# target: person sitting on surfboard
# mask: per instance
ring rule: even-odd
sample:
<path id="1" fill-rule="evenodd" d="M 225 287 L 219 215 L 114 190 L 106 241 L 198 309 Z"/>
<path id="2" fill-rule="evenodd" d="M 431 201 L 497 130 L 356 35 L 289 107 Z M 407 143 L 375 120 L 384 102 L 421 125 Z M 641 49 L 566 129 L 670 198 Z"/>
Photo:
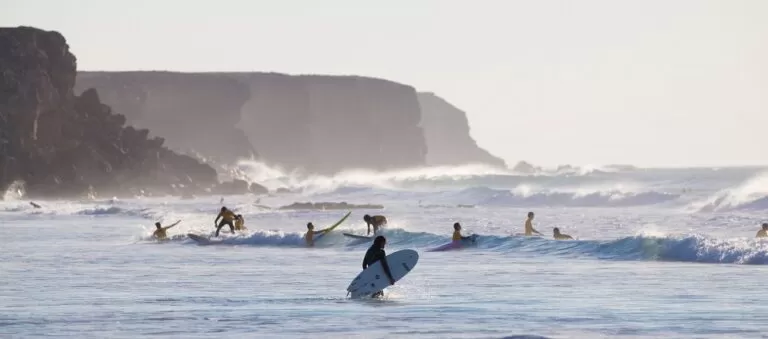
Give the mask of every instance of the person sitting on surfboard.
<path id="1" fill-rule="evenodd" d="M 528 217 L 525 223 L 525 236 L 532 236 L 534 232 L 535 233 L 539 235 L 543 235 L 543 234 L 534 229 L 532 225 L 532 221 L 534 218 L 534 213 L 532 212 L 528 212 Z"/>
<path id="2" fill-rule="evenodd" d="M 382 261 L 382 267 L 389 280 L 391 285 L 395 285 L 395 281 L 391 273 L 390 268 L 386 260 L 386 254 L 384 250 L 386 244 L 386 240 L 384 236 L 377 236 L 374 240 L 373 244 L 367 251 L 365 255 L 362 264 L 363 271 L 378 261 Z M 375 298 L 383 296 L 383 290 L 373 294 L 372 297 Z"/>
<path id="3" fill-rule="evenodd" d="M 232 211 L 227 209 L 226 207 L 222 207 L 220 212 L 217 216 L 214 222 L 216 226 L 216 231 L 215 236 L 218 237 L 220 230 L 224 225 L 229 225 L 230 229 L 233 234 L 235 233 L 235 228 L 232 222 L 235 220 L 236 216 Z M 218 221 L 221 217 L 221 222 Z"/>
<path id="4" fill-rule="evenodd" d="M 559 228 L 553 228 L 553 238 L 557 240 L 569 240 L 567 239 L 573 240 L 573 238 L 569 235 L 560 233 L 560 232 Z"/>
<path id="5" fill-rule="evenodd" d="M 153 237 L 157 239 L 158 240 L 167 240 L 167 235 L 166 231 L 171 228 L 175 226 L 181 222 L 181 220 L 179 220 L 175 223 L 170 225 L 171 226 L 162 227 L 160 222 L 155 222 L 156 229 L 153 233 Z"/>
<path id="6" fill-rule="evenodd" d="M 462 236 L 461 233 L 461 229 L 462 229 L 461 225 L 457 222 L 458 223 L 454 223 L 453 228 L 454 226 L 454 232 L 452 238 L 453 241 L 470 240 L 473 238 L 470 236 Z"/>
<path id="7" fill-rule="evenodd" d="M 373 231 L 374 235 L 378 233 L 379 228 L 387 224 L 387 220 L 385 216 L 380 215 L 376 215 L 372 217 L 368 214 L 364 215 L 364 220 L 367 224 L 368 230 L 367 234 L 370 235 L 371 231 L 371 226 L 373 226 Z"/>
<path id="8" fill-rule="evenodd" d="M 248 229 L 244 226 L 244 218 L 241 216 L 243 215 L 237 214 L 235 220 L 235 230 L 240 231 L 244 231 Z"/>
<path id="9" fill-rule="evenodd" d="M 768 223 L 763 223 L 762 225 L 762 229 L 757 232 L 756 237 L 757 238 L 764 238 L 768 237 Z"/>
<path id="10" fill-rule="evenodd" d="M 314 226 L 310 221 L 307 225 L 307 233 L 305 234 L 305 238 L 306 244 L 309 248 L 314 246 L 314 236 L 317 235 L 327 232 L 327 229 L 320 230 L 316 231 L 314 231 Z"/>

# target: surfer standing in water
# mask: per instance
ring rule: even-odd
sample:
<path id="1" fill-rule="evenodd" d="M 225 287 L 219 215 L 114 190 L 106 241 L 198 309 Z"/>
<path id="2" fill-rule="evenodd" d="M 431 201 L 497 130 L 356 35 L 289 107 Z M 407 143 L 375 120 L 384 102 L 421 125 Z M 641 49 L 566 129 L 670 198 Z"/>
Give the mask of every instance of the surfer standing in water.
<path id="1" fill-rule="evenodd" d="M 763 223 L 762 225 L 762 229 L 757 232 L 756 237 L 757 238 L 768 238 L 768 223 Z"/>
<path id="2" fill-rule="evenodd" d="M 534 229 L 532 225 L 532 221 L 534 218 L 534 213 L 532 212 L 528 212 L 527 219 L 525 223 L 525 236 L 531 236 L 535 233 L 539 235 L 543 235 L 543 234 Z"/>
<path id="3" fill-rule="evenodd" d="M 156 229 L 153 233 L 153 237 L 157 239 L 158 240 L 167 240 L 167 235 L 166 231 L 171 228 L 175 226 L 181 222 L 181 220 L 179 220 L 173 224 L 170 225 L 165 227 L 162 227 L 160 222 L 155 222 Z"/>
<path id="4" fill-rule="evenodd" d="M 323 234 L 327 232 L 327 229 L 320 230 L 316 231 L 314 231 L 314 226 L 310 221 L 307 225 L 307 232 L 305 235 L 305 240 L 307 247 L 313 247 L 314 245 L 314 235 L 316 235 Z"/>
<path id="5" fill-rule="evenodd" d="M 559 228 L 553 228 L 553 238 L 557 240 L 573 240 L 573 238 L 569 235 L 560 233 L 560 232 Z"/>
<path id="6" fill-rule="evenodd" d="M 395 281 L 391 273 L 390 268 L 386 260 L 386 254 L 384 250 L 386 244 L 386 240 L 384 236 L 377 236 L 374 240 L 373 244 L 367 251 L 363 260 L 362 265 L 363 271 L 378 261 L 382 261 L 382 267 L 386 275 L 389 280 L 391 285 L 395 285 Z M 383 290 L 375 293 L 370 297 L 377 298 L 383 296 Z"/>
<path id="7" fill-rule="evenodd" d="M 244 231 L 248 229 L 244 226 L 244 218 L 241 216 L 243 215 L 237 214 L 235 220 L 235 230 L 240 231 Z"/>
<path id="8" fill-rule="evenodd" d="M 370 235 L 371 231 L 371 226 L 373 226 L 373 232 L 375 236 L 378 232 L 379 228 L 380 228 L 387 224 L 387 220 L 385 216 L 380 215 L 376 215 L 372 217 L 368 214 L 364 215 L 364 220 L 367 224 L 368 230 L 367 234 Z"/>

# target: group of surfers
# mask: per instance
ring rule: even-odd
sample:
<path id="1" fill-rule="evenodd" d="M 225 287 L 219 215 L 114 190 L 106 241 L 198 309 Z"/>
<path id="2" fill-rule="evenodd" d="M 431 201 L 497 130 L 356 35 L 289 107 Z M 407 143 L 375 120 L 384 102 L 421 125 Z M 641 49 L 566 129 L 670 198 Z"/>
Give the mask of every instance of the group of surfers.
<path id="1" fill-rule="evenodd" d="M 214 225 L 216 228 L 215 236 L 218 237 L 221 229 L 225 226 L 229 226 L 231 232 L 246 230 L 244 218 L 241 214 L 236 214 L 224 206 L 220 210 L 214 221 Z M 374 235 L 378 234 L 380 229 L 387 224 L 387 218 L 382 215 L 377 215 L 371 216 L 366 214 L 363 218 L 367 225 L 367 235 L 371 235 L 372 230 Z M 305 242 L 308 247 L 313 247 L 315 236 L 325 233 L 330 229 L 316 230 L 312 222 L 307 223 L 307 231 L 304 237 Z M 533 227 L 533 222 L 535 215 L 533 212 L 528 212 L 523 234 L 517 234 L 527 236 L 544 235 Z M 155 223 L 156 229 L 153 234 L 156 239 L 161 240 L 167 239 L 167 230 L 179 224 L 180 220 L 168 226 L 162 226 L 160 222 Z M 453 224 L 454 231 L 452 237 L 452 241 L 468 240 L 472 236 L 463 236 L 461 233 L 462 228 L 459 222 Z M 561 233 L 560 229 L 556 227 L 553 230 L 553 238 L 557 240 L 573 240 L 572 236 Z M 763 223 L 760 230 L 756 233 L 756 238 L 768 238 L 768 223 Z M 40 206 L 31 201 L 31 204 L 36 208 L 40 208 Z"/>

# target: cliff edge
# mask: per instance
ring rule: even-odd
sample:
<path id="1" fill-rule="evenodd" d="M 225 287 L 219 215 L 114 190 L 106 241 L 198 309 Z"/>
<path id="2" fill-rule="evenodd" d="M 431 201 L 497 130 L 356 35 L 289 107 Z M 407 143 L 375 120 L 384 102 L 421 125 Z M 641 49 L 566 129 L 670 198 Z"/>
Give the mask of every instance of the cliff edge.
<path id="1" fill-rule="evenodd" d="M 77 82 L 80 89 L 95 87 L 106 102 L 126 114 L 130 123 L 149 128 L 156 134 L 166 138 L 174 149 L 182 151 L 193 149 L 208 158 L 226 154 L 229 162 L 250 152 L 245 145 L 251 145 L 262 161 L 291 170 L 299 169 L 309 173 L 332 174 L 346 169 L 357 168 L 382 170 L 421 166 L 425 165 L 426 143 L 420 126 L 421 116 L 417 94 L 413 87 L 381 79 L 351 76 L 291 75 L 272 73 L 181 73 L 159 72 L 79 72 Z M 235 124 L 240 130 L 233 131 Z"/>
<path id="2" fill-rule="evenodd" d="M 216 173 L 214 169 L 190 157 L 177 154 L 163 147 L 164 138 L 148 138 L 149 130 L 125 126 L 126 116 L 112 113 L 110 107 L 102 104 L 96 90 L 86 90 L 79 97 L 73 94 L 76 75 L 76 59 L 61 33 L 28 27 L 12 28 L 0 28 L 0 71 L 3 75 L 0 96 L 0 190 L 5 191 L 10 184 L 18 180 L 24 181 L 27 194 L 32 197 L 70 197 L 96 193 L 123 195 L 152 192 L 175 193 L 199 189 L 216 183 Z"/>
<path id="3" fill-rule="evenodd" d="M 421 125 L 423 129 L 428 151 L 426 155 L 427 164 L 434 165 L 486 164 L 503 168 L 507 167 L 505 161 L 493 155 L 478 146 L 476 142 L 471 136 L 468 120 L 465 112 L 457 108 L 433 93 L 418 93 L 422 116 Z"/>

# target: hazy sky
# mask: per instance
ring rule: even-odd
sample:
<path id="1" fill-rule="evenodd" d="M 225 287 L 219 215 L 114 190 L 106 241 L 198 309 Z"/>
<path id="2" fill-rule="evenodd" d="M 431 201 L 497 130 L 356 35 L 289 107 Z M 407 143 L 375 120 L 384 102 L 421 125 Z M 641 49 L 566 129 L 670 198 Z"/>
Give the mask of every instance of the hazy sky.
<path id="1" fill-rule="evenodd" d="M 214 1 L 0 0 L 0 26 L 28 25 L 61 32 L 67 38 L 81 70 L 269 71 L 326 74 L 352 74 L 381 77 L 409 84 L 421 91 L 433 91 L 468 113 L 473 137 L 483 147 L 513 163 L 521 159 L 548 166 L 561 163 L 588 164 L 625 163 L 649 166 L 768 164 L 768 1 L 645 0 L 631 1 L 609 0 L 447 1 L 390 0 L 386 1 L 334 0 Z"/>

